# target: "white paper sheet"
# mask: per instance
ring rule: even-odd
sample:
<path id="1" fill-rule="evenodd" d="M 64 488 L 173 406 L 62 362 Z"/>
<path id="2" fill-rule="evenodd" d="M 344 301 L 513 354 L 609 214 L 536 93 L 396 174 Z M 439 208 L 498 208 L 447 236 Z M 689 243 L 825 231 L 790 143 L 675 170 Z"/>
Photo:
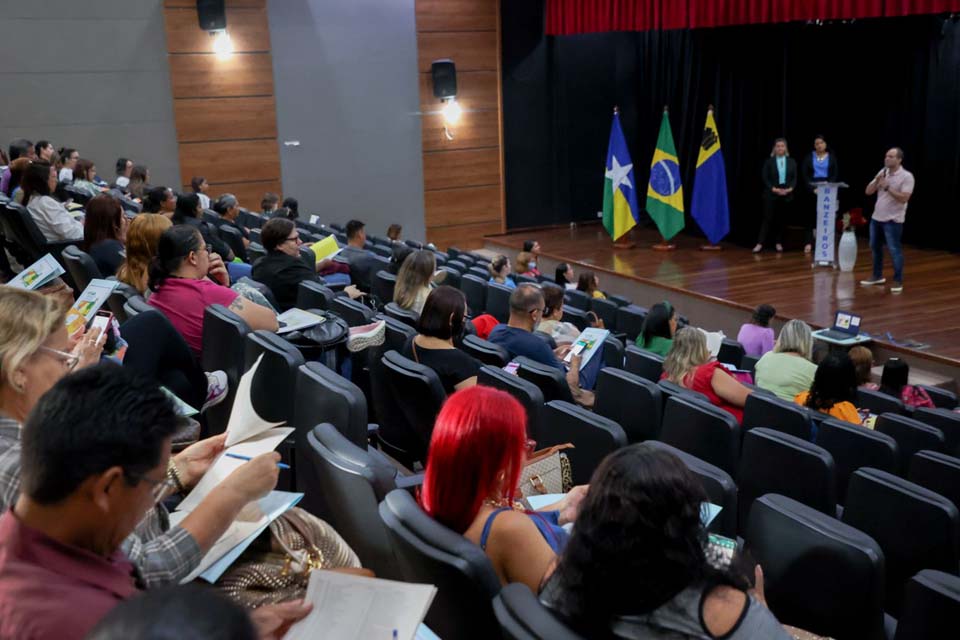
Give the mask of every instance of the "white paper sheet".
<path id="1" fill-rule="evenodd" d="M 326 318 L 297 308 L 292 308 L 277 316 L 279 327 L 277 333 L 281 335 L 287 333 L 315 326 L 324 322 Z"/>
<path id="2" fill-rule="evenodd" d="M 431 585 L 405 583 L 338 573 L 329 571 L 312 571 L 305 600 L 313 604 L 313 609 L 305 619 L 294 625 L 286 635 L 284 640 L 313 640 L 320 637 L 326 640 L 364 640 L 380 638 L 388 639 L 413 640 L 420 624 L 427 612 L 437 590 Z"/>
<path id="3" fill-rule="evenodd" d="M 698 328 L 705 336 L 708 349 L 712 358 L 716 358 L 722 345 L 722 340 L 727 336 L 721 331 L 710 332 L 698 327 Z"/>
<path id="4" fill-rule="evenodd" d="M 227 439 L 224 445 L 228 448 L 237 443 L 242 442 L 256 435 L 284 423 L 266 421 L 257 414 L 252 404 L 251 391 L 252 383 L 263 358 L 262 354 L 254 364 L 240 379 L 227 427 Z"/>

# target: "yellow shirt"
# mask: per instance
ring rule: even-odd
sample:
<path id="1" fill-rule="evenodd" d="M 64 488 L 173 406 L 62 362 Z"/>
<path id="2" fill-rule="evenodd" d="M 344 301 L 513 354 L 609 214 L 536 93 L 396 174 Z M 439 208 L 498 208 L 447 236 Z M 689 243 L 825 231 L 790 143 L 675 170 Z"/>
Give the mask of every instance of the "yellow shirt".
<path id="1" fill-rule="evenodd" d="M 859 425 L 861 424 L 861 419 L 859 413 L 854 405 L 848 401 L 844 401 L 833 405 L 829 410 L 819 410 L 821 412 L 844 421 Z M 797 405 L 806 406 L 806 402 L 809 396 L 809 391 L 805 391 L 795 396 L 794 401 Z"/>
<path id="2" fill-rule="evenodd" d="M 606 297 L 604 293 L 598 290 L 596 290 L 592 293 L 592 297 L 596 299 L 606 299 Z"/>

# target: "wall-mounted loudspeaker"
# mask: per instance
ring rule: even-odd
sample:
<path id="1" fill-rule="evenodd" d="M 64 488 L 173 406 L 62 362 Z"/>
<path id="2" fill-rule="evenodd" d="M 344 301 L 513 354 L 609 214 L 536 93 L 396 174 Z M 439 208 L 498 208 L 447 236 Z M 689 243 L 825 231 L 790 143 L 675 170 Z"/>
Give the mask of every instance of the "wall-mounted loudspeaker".
<path id="1" fill-rule="evenodd" d="M 433 62 L 431 68 L 434 96 L 441 99 L 454 98 L 457 94 L 457 90 L 456 71 L 454 62 L 449 59 L 441 59 Z"/>
<path id="2" fill-rule="evenodd" d="M 225 0 L 197 0 L 197 9 L 200 28 L 205 31 L 214 31 L 226 29 Z"/>

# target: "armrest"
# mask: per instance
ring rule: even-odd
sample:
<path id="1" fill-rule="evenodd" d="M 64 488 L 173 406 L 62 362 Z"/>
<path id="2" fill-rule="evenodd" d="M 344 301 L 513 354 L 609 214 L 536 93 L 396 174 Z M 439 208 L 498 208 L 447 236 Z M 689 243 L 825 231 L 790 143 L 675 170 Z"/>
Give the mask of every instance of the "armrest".
<path id="1" fill-rule="evenodd" d="M 424 474 L 423 472 L 408 476 L 398 475 L 396 478 L 396 484 L 398 488 L 409 490 L 415 489 L 423 484 Z"/>
<path id="2" fill-rule="evenodd" d="M 367 436 L 369 440 L 376 437 L 378 433 L 379 429 L 379 424 L 367 424 Z"/>

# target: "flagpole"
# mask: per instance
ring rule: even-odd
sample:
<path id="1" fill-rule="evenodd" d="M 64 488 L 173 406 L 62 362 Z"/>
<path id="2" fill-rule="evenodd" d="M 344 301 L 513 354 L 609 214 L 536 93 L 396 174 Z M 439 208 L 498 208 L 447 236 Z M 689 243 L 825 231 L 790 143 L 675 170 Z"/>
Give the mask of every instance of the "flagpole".
<path id="1" fill-rule="evenodd" d="M 661 242 L 657 243 L 652 246 L 652 249 L 659 251 L 671 251 L 676 249 L 676 244 L 669 241 L 661 234 Z M 669 106 L 665 105 L 663 111 L 665 114 L 668 113 L 668 107 Z"/>
<path id="2" fill-rule="evenodd" d="M 633 231 L 629 231 L 613 242 L 613 249 L 618 250 L 632 249 L 637 245 L 628 237 Z M 619 113 L 619 106 L 614 104 L 613 113 L 616 117 Z"/>
<path id="3" fill-rule="evenodd" d="M 708 243 L 700 246 L 700 250 L 705 251 L 719 251 L 723 249 L 723 247 L 717 244 L 710 243 L 708 238 Z M 711 103 L 708 107 L 708 119 L 715 109 Z"/>

